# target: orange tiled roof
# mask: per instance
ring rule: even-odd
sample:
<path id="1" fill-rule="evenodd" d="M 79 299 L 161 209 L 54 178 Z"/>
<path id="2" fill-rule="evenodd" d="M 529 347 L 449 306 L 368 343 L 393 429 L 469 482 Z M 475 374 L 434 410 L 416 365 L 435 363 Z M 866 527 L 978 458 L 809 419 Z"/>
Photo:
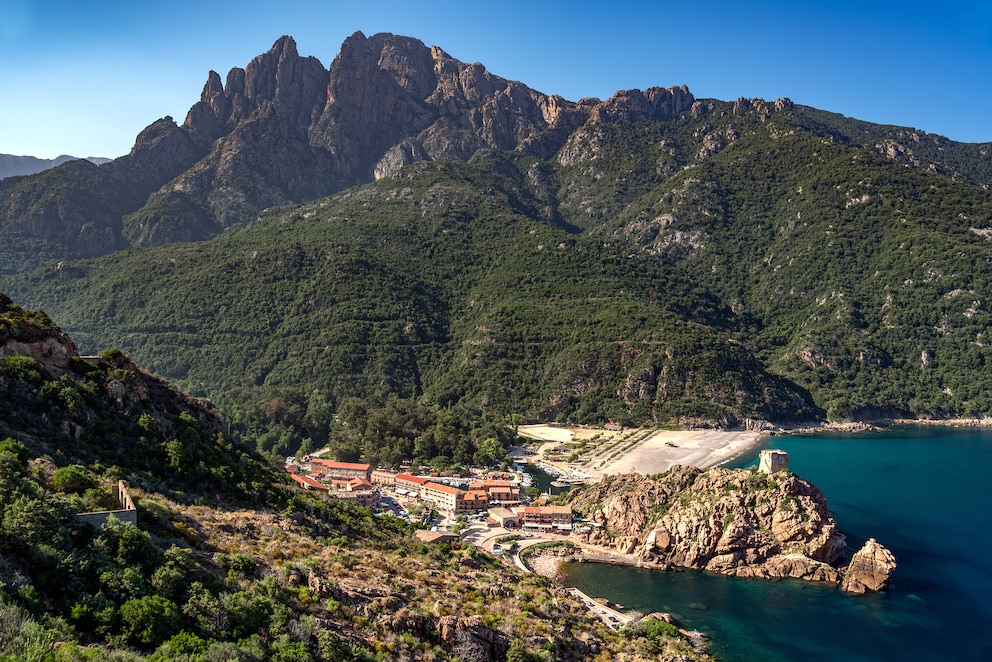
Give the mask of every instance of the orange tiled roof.
<path id="1" fill-rule="evenodd" d="M 290 474 L 291 478 L 299 483 L 306 488 L 324 491 L 328 491 L 329 487 L 314 480 L 309 477 L 296 474 Z"/>
<path id="2" fill-rule="evenodd" d="M 401 481 L 411 482 L 415 483 L 419 485 L 423 485 L 428 482 L 428 479 L 416 476 L 406 473 L 400 473 L 396 475 L 396 480 Z"/>
<path id="3" fill-rule="evenodd" d="M 353 463 L 341 462 L 318 459 L 312 459 L 311 463 L 333 469 L 340 469 L 362 471 L 366 471 L 370 470 L 371 464 Z"/>
<path id="4" fill-rule="evenodd" d="M 432 490 L 448 494 L 456 495 L 456 496 L 464 494 L 463 490 L 446 485 L 428 482 L 422 486 L 422 490 Z"/>

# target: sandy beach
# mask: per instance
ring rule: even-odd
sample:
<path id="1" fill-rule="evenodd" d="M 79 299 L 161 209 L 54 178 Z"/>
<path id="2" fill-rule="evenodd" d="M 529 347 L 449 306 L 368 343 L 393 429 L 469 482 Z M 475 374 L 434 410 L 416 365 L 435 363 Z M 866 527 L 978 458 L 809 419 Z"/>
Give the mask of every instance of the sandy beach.
<path id="1" fill-rule="evenodd" d="M 610 475 L 634 472 L 647 475 L 663 472 L 675 465 L 690 465 L 702 468 L 718 466 L 757 448 L 765 441 L 766 436 L 758 432 L 738 431 L 659 431 L 598 470 L 605 475 Z"/>
<path id="2" fill-rule="evenodd" d="M 598 481 L 602 476 L 626 473 L 638 473 L 646 475 L 660 473 L 677 464 L 707 468 L 720 465 L 749 452 L 762 445 L 766 439 L 766 434 L 753 431 L 717 431 L 711 430 L 677 431 L 662 430 L 651 432 L 632 445 L 618 440 L 639 434 L 638 430 L 609 431 L 587 428 L 573 428 L 549 425 L 520 426 L 519 433 L 523 436 L 547 442 L 539 452 L 542 456 L 552 447 L 595 437 L 616 438 L 620 452 L 603 461 L 579 463 L 548 460 L 543 461 L 565 470 L 577 471 L 589 476 L 592 481 Z"/>

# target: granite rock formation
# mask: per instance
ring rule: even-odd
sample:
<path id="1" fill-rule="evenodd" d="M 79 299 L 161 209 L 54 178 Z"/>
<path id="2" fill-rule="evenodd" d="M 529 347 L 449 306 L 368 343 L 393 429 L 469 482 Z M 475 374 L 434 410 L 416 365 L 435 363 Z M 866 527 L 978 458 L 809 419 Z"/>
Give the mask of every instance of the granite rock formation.
<path id="1" fill-rule="evenodd" d="M 841 588 L 845 592 L 860 594 L 884 590 L 887 586 L 890 575 L 897 566 L 892 552 L 871 537 L 859 551 L 855 553 L 845 573 Z"/>
<path id="2" fill-rule="evenodd" d="M 545 159 L 554 155 L 581 127 L 610 122 L 669 117 L 691 107 L 695 100 L 686 88 L 620 91 L 608 101 L 584 100 L 577 103 L 539 93 L 520 83 L 495 76 L 478 63 L 466 64 L 413 38 L 384 34 L 368 37 L 357 31 L 344 44 L 328 70 L 316 58 L 299 56 L 294 39 L 285 36 L 243 68 L 232 68 L 223 82 L 219 73 L 210 71 L 200 97 L 179 126 L 167 116 L 141 131 L 130 154 L 102 167 L 78 161 L 15 184 L 0 209 L 0 221 L 29 238 L 62 246 L 65 258 L 95 256 L 133 245 L 150 245 L 207 239 L 227 228 L 251 222 L 262 208 L 316 199 L 353 185 L 394 174 L 403 166 L 423 160 L 469 160 L 481 150 L 519 150 Z"/>
<path id="3" fill-rule="evenodd" d="M 769 475 L 749 470 L 712 469 L 705 471 L 689 466 L 676 466 L 664 474 L 648 477 L 632 474 L 615 476 L 569 495 L 570 504 L 597 525 L 585 535 L 587 543 L 611 547 L 659 566 L 704 570 L 732 576 L 762 578 L 794 578 L 839 585 L 845 573 L 836 566 L 847 550 L 845 536 L 839 532 L 825 498 L 815 486 L 787 471 Z M 871 587 L 879 584 L 870 580 L 884 563 L 885 554 L 873 552 L 857 565 L 857 581 Z"/>

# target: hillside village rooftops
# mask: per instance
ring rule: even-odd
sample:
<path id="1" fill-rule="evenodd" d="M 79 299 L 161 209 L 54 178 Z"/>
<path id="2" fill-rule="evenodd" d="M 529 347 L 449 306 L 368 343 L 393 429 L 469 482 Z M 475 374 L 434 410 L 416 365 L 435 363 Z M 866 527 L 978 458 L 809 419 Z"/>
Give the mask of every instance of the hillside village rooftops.
<path id="1" fill-rule="evenodd" d="M 371 465 L 359 463 L 351 463 L 334 461 L 319 459 L 312 459 L 310 464 L 315 464 L 332 469 L 347 470 L 367 472 L 371 469 Z"/>

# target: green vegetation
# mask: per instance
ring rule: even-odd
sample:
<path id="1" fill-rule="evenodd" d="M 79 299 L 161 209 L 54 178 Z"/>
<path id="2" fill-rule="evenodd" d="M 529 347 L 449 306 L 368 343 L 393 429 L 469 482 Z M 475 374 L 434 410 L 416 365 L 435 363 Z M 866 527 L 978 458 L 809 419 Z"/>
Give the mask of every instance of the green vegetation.
<path id="1" fill-rule="evenodd" d="M 623 646 L 574 599 L 556 592 L 540 577 L 523 576 L 478 549 L 460 544 L 424 545 L 411 536 L 411 527 L 395 518 L 378 518 L 365 508 L 289 488 L 258 457 L 225 437 L 215 412 L 142 371 L 120 352 L 110 351 L 91 364 L 58 358 L 59 352 L 4 364 L 0 381 L 0 539 L 0 660 L 176 661 L 188 662 L 285 660 L 289 661 L 423 659 L 587 659 L 598 653 L 613 657 Z M 1 297 L 3 320 L 17 327 L 18 341 L 52 348 L 69 339 Z M 111 517 L 98 528 L 75 517 L 79 512 L 117 507 L 109 487 L 125 479 L 138 510 L 138 526 Z M 485 648 L 465 650 L 478 634 Z M 13 338 L 0 334 L 0 346 Z"/>
<path id="2" fill-rule="evenodd" d="M 639 426 L 740 425 L 750 418 L 777 421 L 902 417 L 969 417 L 992 413 L 987 301 L 992 273 L 987 257 L 992 208 L 987 160 L 978 148 L 903 129 L 870 125 L 808 108 L 704 101 L 685 114 L 665 120 L 592 122 L 573 133 L 567 150 L 547 160 L 517 153 L 486 153 L 468 163 L 415 163 L 396 175 L 303 205 L 269 209 L 250 225 L 203 242 L 136 249 L 7 278 L 2 287 L 57 318 L 87 351 L 116 346 L 197 396 L 209 396 L 225 414 L 229 436 L 272 459 L 329 445 L 335 457 L 393 464 L 413 460 L 437 467 L 502 460 L 510 419 L 600 424 L 607 420 Z M 163 193 L 151 201 L 157 218 L 186 208 Z M 575 448 L 573 458 L 606 461 L 591 448 Z M 3 185 L 13 191 L 37 185 L 27 180 Z M 83 166 L 63 176 L 96 176 Z"/>
<path id="3" fill-rule="evenodd" d="M 707 420 L 734 425 L 744 418 L 812 418 L 816 412 L 793 386 L 767 373 L 735 336 L 744 322 L 702 288 L 651 258 L 632 257 L 622 244 L 611 246 L 533 217 L 537 205 L 512 157 L 476 164 L 420 164 L 401 179 L 385 180 L 303 207 L 275 210 L 244 230 L 204 242 L 115 254 L 115 269 L 102 269 L 103 260 L 73 264 L 73 277 L 46 271 L 8 281 L 13 292 L 44 303 L 84 348 L 115 346 L 196 394 L 210 396 L 232 420 L 232 433 L 250 439 L 271 455 L 293 453 L 308 440 L 316 449 L 329 441 L 347 455 L 382 447 L 386 463 L 417 455 L 382 436 L 354 435 L 353 411 L 385 407 L 428 418 L 422 430 L 450 428 L 450 421 L 476 420 L 489 427 L 461 448 L 443 433 L 422 456 L 443 455 L 457 462 L 473 461 L 486 438 L 504 442 L 494 431 L 517 412 L 527 419 L 556 419 L 584 423 Z M 335 412 L 352 430 L 331 426 Z"/>

